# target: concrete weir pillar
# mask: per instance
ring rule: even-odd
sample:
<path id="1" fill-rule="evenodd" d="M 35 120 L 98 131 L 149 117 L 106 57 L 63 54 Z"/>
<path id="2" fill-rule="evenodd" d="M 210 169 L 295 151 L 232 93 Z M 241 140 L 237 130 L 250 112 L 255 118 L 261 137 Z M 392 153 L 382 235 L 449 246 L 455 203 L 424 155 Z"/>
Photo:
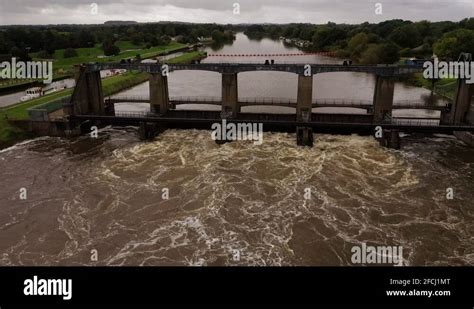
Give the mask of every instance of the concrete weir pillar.
<path id="1" fill-rule="evenodd" d="M 141 122 L 138 130 L 139 136 L 141 140 L 153 140 L 159 133 L 163 131 L 163 129 L 158 123 Z"/>
<path id="2" fill-rule="evenodd" d="M 311 121 L 312 109 L 313 84 L 313 76 L 298 75 L 298 80 L 297 105 L 297 121 L 303 122 L 307 122 Z"/>
<path id="3" fill-rule="evenodd" d="M 169 108 L 169 97 L 168 80 L 167 76 L 164 76 L 160 74 L 150 74 L 149 80 L 151 112 L 155 114 L 166 114 Z"/>
<path id="4" fill-rule="evenodd" d="M 378 76 L 377 75 L 375 88 L 374 93 L 373 103 L 374 107 L 374 123 L 382 123 L 386 116 L 391 117 L 392 113 L 394 94 L 394 86 L 395 84 L 393 79 L 388 77 Z"/>
<path id="5" fill-rule="evenodd" d="M 68 106 L 65 111 L 66 115 L 74 114 L 81 115 L 93 114 L 94 115 L 106 115 L 106 107 L 104 101 L 100 71 L 86 71 L 85 66 L 77 66 L 75 74 L 76 85 L 72 97 L 72 106 Z"/>
<path id="6" fill-rule="evenodd" d="M 451 125 L 474 124 L 474 84 L 467 84 L 465 80 L 459 78 L 457 85 L 455 100 L 451 111 L 450 120 Z"/>
<path id="7" fill-rule="evenodd" d="M 466 80 L 458 80 L 455 100 L 449 116 L 449 124 L 456 125 L 474 125 L 474 84 L 470 84 L 466 83 Z M 470 132 L 454 132 L 455 136 L 470 146 L 474 148 L 474 133 Z"/>
<path id="8" fill-rule="evenodd" d="M 401 149 L 401 143 L 400 132 L 397 130 L 384 130 L 383 133 L 383 137 L 379 139 L 378 139 L 381 145 L 385 147 L 398 150 Z"/>
<path id="9" fill-rule="evenodd" d="M 298 80 L 297 105 L 297 121 L 302 124 L 310 122 L 312 117 L 312 107 L 313 85 L 313 76 L 298 75 Z M 297 145 L 302 146 L 313 146 L 313 131 L 311 127 L 302 125 L 297 127 Z"/>
<path id="10" fill-rule="evenodd" d="M 313 137 L 313 129 L 310 127 L 297 127 L 297 145 L 300 146 L 307 146 L 312 147 L 314 142 Z"/>
<path id="11" fill-rule="evenodd" d="M 105 111 L 106 115 L 109 116 L 115 116 L 115 107 L 114 103 L 109 102 L 111 101 L 106 100 Z"/>
<path id="12" fill-rule="evenodd" d="M 232 118 L 237 118 L 240 111 L 240 107 L 238 103 L 238 78 L 237 73 L 222 73 L 222 111 L 224 115 L 231 115 Z"/>

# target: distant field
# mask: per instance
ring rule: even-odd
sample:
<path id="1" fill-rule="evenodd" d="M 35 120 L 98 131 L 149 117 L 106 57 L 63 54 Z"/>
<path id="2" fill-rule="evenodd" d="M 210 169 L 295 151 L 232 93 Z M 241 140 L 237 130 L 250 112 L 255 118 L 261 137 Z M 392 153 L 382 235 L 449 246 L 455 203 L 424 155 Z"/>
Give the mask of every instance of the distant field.
<path id="1" fill-rule="evenodd" d="M 189 63 L 193 60 L 199 59 L 205 56 L 205 53 L 197 51 L 193 51 L 195 52 L 190 52 L 174 58 L 168 61 L 169 64 L 173 64 L 182 63 L 182 64 Z"/>
<path id="2" fill-rule="evenodd" d="M 29 136 L 29 134 L 11 125 L 7 122 L 7 118 L 22 120 L 29 118 L 28 111 L 29 108 L 67 97 L 71 95 L 74 89 L 66 89 L 43 97 L 26 102 L 17 104 L 0 110 L 0 149 L 12 144 L 15 141 L 23 139 Z M 102 80 L 104 96 L 107 96 L 121 90 L 145 81 L 149 78 L 146 73 L 130 72 L 126 74 L 109 78 Z"/>
<path id="3" fill-rule="evenodd" d="M 82 48 L 76 49 L 78 56 L 71 58 L 64 58 L 64 50 L 57 50 L 54 55 L 53 62 L 54 60 L 53 68 L 55 77 L 73 74 L 73 66 L 78 64 L 92 62 L 112 62 L 119 61 L 123 59 L 134 58 L 138 53 L 143 58 L 147 58 L 157 56 L 162 53 L 176 50 L 184 47 L 187 45 L 174 42 L 170 43 L 169 45 L 153 47 L 148 49 L 141 45 L 135 45 L 129 41 L 120 41 L 115 44 L 120 48 L 121 52 L 118 56 L 102 57 L 104 54 L 100 44 L 98 44 L 94 47 L 90 48 Z M 39 58 L 38 57 L 38 53 L 32 53 L 31 56 L 34 60 L 44 60 Z"/>
<path id="4" fill-rule="evenodd" d="M 91 62 L 118 62 L 123 59 L 135 58 L 138 53 L 143 59 L 158 56 L 163 53 L 173 51 L 187 46 L 184 44 L 173 42 L 168 45 L 153 47 L 149 49 L 142 45 L 136 45 L 129 41 L 119 41 L 115 44 L 120 48 L 121 52 L 118 56 L 104 57 L 98 58 L 99 56 L 103 56 L 104 54 L 100 44 L 96 44 L 96 46 L 91 48 L 80 48 L 76 49 L 78 56 L 71 58 L 64 58 L 64 49 L 55 51 L 53 62 L 54 79 L 72 76 L 74 72 L 74 65 Z M 32 81 L 21 80 L 0 81 L 0 90 L 6 90 L 12 87 L 17 87 L 23 84 L 30 84 Z M 46 60 L 44 59 L 38 58 L 38 53 L 31 53 L 30 55 L 35 61 Z"/>
<path id="5" fill-rule="evenodd" d="M 17 104 L 0 110 L 0 149 L 12 144 L 17 141 L 27 138 L 29 134 L 13 126 L 8 123 L 6 117 L 13 119 L 28 119 L 29 115 L 27 110 L 32 107 L 40 105 L 60 99 L 71 95 L 74 89 L 66 89 L 43 97 L 26 102 Z M 127 74 L 111 77 L 103 80 L 102 83 L 104 96 L 108 96 L 127 88 L 146 81 L 148 77 L 147 73 L 137 72 L 128 72 Z M 195 51 L 187 53 L 172 59 L 168 63 L 189 63 L 190 61 L 204 57 L 204 53 Z M 172 48 L 176 49 L 182 47 L 182 44 L 174 44 L 160 49 L 159 48 L 147 50 L 147 53 L 143 53 L 142 56 L 151 53 L 162 52 Z M 95 53 L 93 48 L 88 49 L 81 49 L 82 56 L 76 58 L 86 59 L 91 57 Z M 131 44 L 127 47 L 133 47 Z M 71 59 L 62 59 L 66 61 Z M 63 60 L 57 59 L 58 62 Z"/>

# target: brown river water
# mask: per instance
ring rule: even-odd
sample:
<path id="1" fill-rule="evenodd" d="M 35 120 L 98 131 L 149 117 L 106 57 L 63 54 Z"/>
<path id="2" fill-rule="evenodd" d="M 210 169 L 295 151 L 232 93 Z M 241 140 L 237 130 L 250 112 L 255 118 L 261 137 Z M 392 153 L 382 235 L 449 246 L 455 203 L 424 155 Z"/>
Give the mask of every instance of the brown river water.
<path id="1" fill-rule="evenodd" d="M 356 245 L 403 246 L 404 265 L 474 265 L 474 150 L 453 137 L 441 135 L 427 137 L 404 135 L 402 151 L 383 149 L 372 137 L 316 135 L 314 148 L 297 147 L 295 134 L 265 133 L 262 146 L 244 140 L 219 146 L 212 140 L 210 131 L 186 130 L 168 130 L 149 143 L 139 141 L 135 128 L 109 128 L 101 129 L 98 140 L 85 136 L 75 139 L 37 138 L 0 151 L 0 265 L 351 265 L 351 248 Z M 315 96 L 364 99 L 373 96 L 373 76 L 338 73 L 315 77 Z M 242 96 L 296 96 L 296 77 L 286 74 L 261 72 L 239 78 L 239 91 Z M 219 95 L 219 75 L 177 72 L 170 77 L 170 96 Z M 215 52 L 232 53 L 236 51 L 275 52 L 295 50 L 272 40 L 250 41 L 240 34 L 235 44 Z M 426 94 L 425 90 L 397 84 L 395 99 L 417 98 Z M 145 83 L 123 93 L 147 95 Z M 148 108 L 144 105 L 122 104 L 124 110 Z M 454 200 L 446 199 L 447 188 L 454 190 Z M 21 188 L 26 189 L 27 200 L 20 199 Z M 311 188 L 311 199 L 304 198 L 306 188 Z M 169 199 L 163 199 L 163 189 L 169 189 Z M 335 61 L 317 57 L 316 62 Z M 90 257 L 97 252 L 97 261 Z"/>

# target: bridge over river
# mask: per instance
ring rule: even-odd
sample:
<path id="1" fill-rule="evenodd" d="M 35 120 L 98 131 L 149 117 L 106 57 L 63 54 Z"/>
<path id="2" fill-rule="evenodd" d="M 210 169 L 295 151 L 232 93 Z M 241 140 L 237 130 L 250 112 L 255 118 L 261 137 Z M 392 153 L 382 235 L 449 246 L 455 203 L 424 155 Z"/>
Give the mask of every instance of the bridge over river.
<path id="1" fill-rule="evenodd" d="M 117 123 L 124 124 L 128 123 L 139 124 L 143 129 L 145 137 L 153 137 L 157 133 L 156 124 L 170 126 L 179 124 L 208 126 L 210 123 L 224 119 L 237 122 L 262 122 L 271 130 L 285 127 L 297 131 L 298 145 L 312 145 L 313 130 L 322 130 L 331 133 L 343 129 L 349 133 L 381 127 L 385 130 L 383 144 L 397 148 L 399 144 L 399 131 L 414 132 L 451 132 L 459 131 L 470 132 L 474 131 L 474 87 L 461 78 L 458 82 L 456 97 L 453 103 L 445 106 L 432 106 L 420 101 L 394 101 L 394 84 L 396 78 L 403 75 L 422 72 L 423 68 L 417 65 L 344 65 L 269 63 L 265 64 L 255 63 L 155 64 L 97 63 L 77 66 L 77 81 L 75 90 L 69 103 L 64 105 L 64 113 L 69 121 L 68 132 L 76 132 L 86 122 Z M 336 98 L 320 99 L 313 99 L 313 76 L 329 72 L 361 72 L 376 75 L 376 83 L 372 101 L 342 100 Z M 240 98 L 238 92 L 238 74 L 251 71 L 277 71 L 298 74 L 298 90 L 296 99 L 270 98 Z M 222 75 L 222 97 L 180 97 L 170 98 L 168 87 L 168 73 L 176 70 L 194 71 L 199 70 L 216 72 Z M 103 97 L 100 70 L 122 69 L 149 73 L 149 83 L 150 95 L 142 97 L 122 97 L 118 96 L 107 98 Z M 416 125 L 403 123 L 391 116 L 394 109 L 419 109 L 440 111 L 441 116 L 435 124 L 418 122 Z M 267 106 L 291 107 L 296 109 L 295 114 L 241 113 L 241 107 L 256 106 Z M 150 112 L 138 114 L 115 114 L 114 103 L 150 103 Z M 314 113 L 313 108 L 336 107 L 366 109 L 366 114 Z M 215 105 L 222 107 L 220 112 L 205 110 L 193 111 L 176 109 L 177 106 L 186 104 Z"/>

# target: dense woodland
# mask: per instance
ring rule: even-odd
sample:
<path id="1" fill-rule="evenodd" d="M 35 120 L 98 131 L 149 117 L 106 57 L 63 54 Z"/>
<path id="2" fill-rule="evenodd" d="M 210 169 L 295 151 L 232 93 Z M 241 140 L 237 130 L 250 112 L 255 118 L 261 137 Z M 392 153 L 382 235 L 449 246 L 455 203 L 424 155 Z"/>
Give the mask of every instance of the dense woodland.
<path id="1" fill-rule="evenodd" d="M 136 45 L 142 45 L 149 48 L 157 46 L 167 45 L 173 37 L 180 43 L 195 43 L 200 38 L 211 38 L 216 42 L 224 42 L 233 40 L 232 26 L 227 26 L 212 24 L 161 23 L 134 24 L 126 23 L 115 23 L 100 25 L 68 25 L 46 26 L 0 26 L 0 55 L 7 55 L 27 59 L 29 53 L 40 53 L 41 58 L 46 58 L 57 50 L 64 49 L 66 58 L 76 56 L 75 49 L 93 47 L 100 44 L 104 50 L 104 55 L 116 55 L 121 51 L 114 42 L 121 41 L 130 41 Z"/>
<path id="2" fill-rule="evenodd" d="M 283 25 L 250 25 L 245 32 L 249 36 L 257 39 L 265 37 L 283 37 L 309 41 L 312 50 L 323 51 L 335 51 L 339 57 L 350 58 L 359 63 L 394 63 L 401 57 L 430 57 L 434 54 L 443 59 L 457 60 L 461 52 L 474 53 L 474 17 L 457 22 L 431 22 L 427 21 L 413 22 L 401 20 L 392 20 L 375 24 L 365 23 L 357 25 L 350 25 L 329 23 L 325 25 L 297 24 Z"/>
<path id="3" fill-rule="evenodd" d="M 105 55 L 116 55 L 121 51 L 114 42 L 121 41 L 129 41 L 149 48 L 168 44 L 174 38 L 181 43 L 195 43 L 201 38 L 211 38 L 216 42 L 228 42 L 233 40 L 235 31 L 243 31 L 252 39 L 261 39 L 265 37 L 276 38 L 282 37 L 310 42 L 308 49 L 319 51 L 335 51 L 339 57 L 352 59 L 359 63 L 394 63 L 402 57 L 429 57 L 434 54 L 444 59 L 458 59 L 460 52 L 474 53 L 474 17 L 457 22 L 431 22 L 427 21 L 413 22 L 401 20 L 392 20 L 374 24 L 366 23 L 355 25 L 328 23 L 323 25 L 299 24 L 278 25 L 274 24 L 256 25 L 229 25 L 174 23 L 109 23 L 101 25 L 16 26 L 0 26 L 0 55 L 5 55 L 28 59 L 30 53 L 39 53 L 44 58 L 60 49 L 65 49 L 64 58 L 76 56 L 75 49 L 101 45 Z"/>

